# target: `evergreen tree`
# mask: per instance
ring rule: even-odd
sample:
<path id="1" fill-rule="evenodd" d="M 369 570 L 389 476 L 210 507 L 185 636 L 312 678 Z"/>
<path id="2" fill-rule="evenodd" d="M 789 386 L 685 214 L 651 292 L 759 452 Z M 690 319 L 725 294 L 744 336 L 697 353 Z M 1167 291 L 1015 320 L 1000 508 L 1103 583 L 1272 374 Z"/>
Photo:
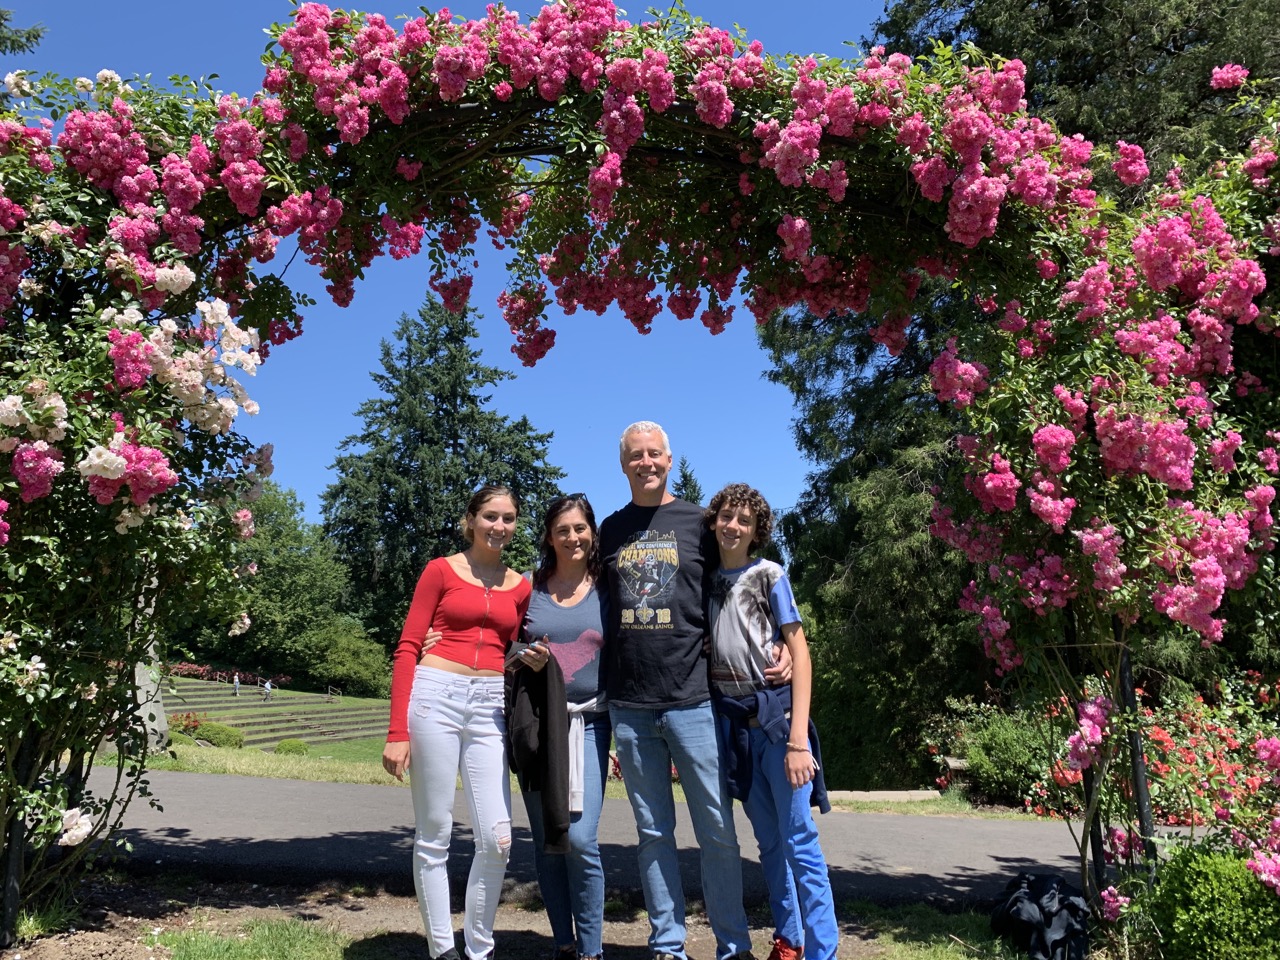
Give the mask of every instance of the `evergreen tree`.
<path id="1" fill-rule="evenodd" d="M 693 504 L 704 505 L 705 494 L 692 469 L 686 457 L 682 456 L 678 461 L 677 478 L 671 491 L 674 496 Z"/>
<path id="2" fill-rule="evenodd" d="M 46 28 L 41 24 L 25 28 L 18 28 L 11 26 L 13 11 L 9 9 L 0 9 L 0 55 L 14 55 L 32 52 L 43 37 Z"/>
<path id="3" fill-rule="evenodd" d="M 472 492 L 484 483 L 504 483 L 513 489 L 521 505 L 521 528 L 505 555 L 508 563 L 518 568 L 533 565 L 540 506 L 557 493 L 562 471 L 546 462 L 550 433 L 537 433 L 526 417 L 513 420 L 489 408 L 490 395 L 482 391 L 515 375 L 479 362 L 481 353 L 469 344 L 478 334 L 469 316 L 451 313 L 429 297 L 414 317 L 402 315 L 392 342 L 382 341 L 381 371 L 371 374 L 379 395 L 363 403 L 356 412 L 364 427 L 341 443 L 334 467 L 339 477 L 322 495 L 325 534 L 335 542 L 352 575 L 349 608 L 388 649 L 396 643 L 418 576 L 428 560 L 463 548 L 459 523 Z"/>
<path id="4" fill-rule="evenodd" d="M 11 26 L 13 11 L 9 9 L 0 9 L 0 56 L 12 56 L 32 52 L 41 41 L 46 28 L 40 23 L 23 29 Z M 11 107 L 11 97 L 8 91 L 0 86 L 0 109 Z M 8 71 L 0 69 L 0 73 Z"/>
<path id="5" fill-rule="evenodd" d="M 990 671 L 956 603 L 969 575 L 966 564 L 928 534 L 931 487 L 944 468 L 953 427 L 926 387 L 931 326 L 927 319 L 913 328 L 907 349 L 892 359 L 866 337 L 867 318 L 795 315 L 777 317 L 760 331 L 776 367 L 765 376 L 791 390 L 796 404 L 795 432 L 798 448 L 817 464 L 797 505 L 781 517 L 778 530 L 791 561 L 789 570 L 796 594 L 807 609 L 806 630 L 814 662 L 814 715 L 821 730 L 841 732 L 823 741 L 827 782 L 847 789 L 893 788 L 933 779 L 921 748 L 921 729 L 946 697 L 981 693 Z"/>
<path id="6" fill-rule="evenodd" d="M 190 653 L 198 657 L 251 673 L 288 674 L 299 684 L 334 684 L 349 693 L 376 693 L 379 680 L 388 669 L 382 649 L 365 638 L 361 624 L 338 611 L 348 587 L 348 573 L 338 556 L 336 546 L 325 538 L 319 525 L 306 522 L 302 504 L 293 491 L 266 480 L 262 496 L 250 506 L 254 515 L 254 535 L 242 548 L 243 563 L 240 570 L 251 625 L 246 632 L 231 637 L 223 625 L 203 632 Z M 338 657 L 329 647 L 337 644 L 340 633 L 348 662 L 360 662 L 373 683 L 352 683 L 347 671 L 332 669 Z M 317 631 L 322 631 L 326 642 L 317 644 Z"/>

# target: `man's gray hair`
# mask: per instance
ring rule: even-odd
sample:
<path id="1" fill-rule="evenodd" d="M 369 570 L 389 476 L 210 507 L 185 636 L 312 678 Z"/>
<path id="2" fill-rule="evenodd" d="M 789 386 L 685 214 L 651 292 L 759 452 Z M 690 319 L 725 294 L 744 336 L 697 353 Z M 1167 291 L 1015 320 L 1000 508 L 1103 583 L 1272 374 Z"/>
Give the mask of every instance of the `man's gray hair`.
<path id="1" fill-rule="evenodd" d="M 620 456 L 626 455 L 626 440 L 630 435 L 643 432 L 656 432 L 661 438 L 663 446 L 663 453 L 670 454 L 671 448 L 668 435 L 661 425 L 652 421 L 638 421 L 626 427 L 621 436 L 619 444 Z"/>

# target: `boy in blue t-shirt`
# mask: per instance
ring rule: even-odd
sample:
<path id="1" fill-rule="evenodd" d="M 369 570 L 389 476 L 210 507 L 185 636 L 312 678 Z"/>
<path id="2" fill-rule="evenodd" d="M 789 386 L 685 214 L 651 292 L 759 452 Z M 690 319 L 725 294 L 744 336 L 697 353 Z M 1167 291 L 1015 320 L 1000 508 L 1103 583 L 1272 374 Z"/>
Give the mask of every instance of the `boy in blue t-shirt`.
<path id="1" fill-rule="evenodd" d="M 715 536 L 721 559 L 708 593 L 711 675 L 714 699 L 724 735 L 725 766 L 732 794 L 741 801 L 756 834 L 776 930 L 770 960 L 833 960 L 837 954 L 839 935 L 829 878 L 810 806 L 830 810 L 815 753 L 818 745 L 809 719 L 813 668 L 786 571 L 777 564 L 751 555 L 769 540 L 772 527 L 771 508 L 758 491 L 744 484 L 730 484 L 715 495 L 705 513 L 705 523 Z M 792 657 L 791 685 L 770 686 L 763 675 L 784 643 Z"/>

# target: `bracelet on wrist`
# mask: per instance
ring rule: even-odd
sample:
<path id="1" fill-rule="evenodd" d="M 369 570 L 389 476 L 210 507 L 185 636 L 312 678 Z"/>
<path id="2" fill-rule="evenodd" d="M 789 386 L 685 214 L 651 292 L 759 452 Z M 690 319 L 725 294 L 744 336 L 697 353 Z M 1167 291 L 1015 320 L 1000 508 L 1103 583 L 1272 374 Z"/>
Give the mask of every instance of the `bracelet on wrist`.
<path id="1" fill-rule="evenodd" d="M 809 747 L 805 745 L 798 744 L 790 741 L 787 741 L 786 745 L 789 750 L 795 751 L 810 752 Z"/>

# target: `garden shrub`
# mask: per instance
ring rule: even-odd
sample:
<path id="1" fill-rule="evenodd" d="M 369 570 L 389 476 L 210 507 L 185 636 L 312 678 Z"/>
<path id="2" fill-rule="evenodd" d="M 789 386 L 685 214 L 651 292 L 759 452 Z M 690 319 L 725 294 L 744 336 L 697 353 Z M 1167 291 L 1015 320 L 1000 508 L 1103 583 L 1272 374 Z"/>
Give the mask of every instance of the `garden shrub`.
<path id="1" fill-rule="evenodd" d="M 196 746 L 196 740 L 192 737 L 183 732 L 171 729 L 170 734 L 170 745 Z"/>
<path id="2" fill-rule="evenodd" d="M 168 725 L 171 732 L 177 732 L 193 736 L 202 724 L 208 723 L 206 714 L 198 714 L 192 711 L 169 714 L 168 719 Z"/>
<path id="3" fill-rule="evenodd" d="M 200 725 L 198 731 L 198 737 L 217 747 L 232 748 L 238 749 L 244 747 L 245 737 L 244 732 L 236 728 L 216 722 L 205 722 Z"/>
<path id="4" fill-rule="evenodd" d="M 1148 914 L 1162 943 L 1163 960 L 1274 960 L 1280 946 L 1280 898 L 1249 871 L 1246 860 L 1232 853 L 1215 851 L 1201 846 L 1181 848 L 1161 867 L 1158 884 L 1148 900 Z"/>
<path id="5" fill-rule="evenodd" d="M 280 741 L 274 749 L 274 753 L 278 755 L 287 755 L 306 756 L 309 752 L 309 746 L 305 741 L 295 738 L 285 738 Z"/>
<path id="6" fill-rule="evenodd" d="M 1051 760 L 1044 734 L 1037 722 L 1030 714 L 1021 711 L 1009 713 L 992 711 L 972 720 L 965 741 L 968 780 L 972 791 L 988 801 L 1022 807 L 1025 798 L 1035 783 L 1043 778 Z"/>

